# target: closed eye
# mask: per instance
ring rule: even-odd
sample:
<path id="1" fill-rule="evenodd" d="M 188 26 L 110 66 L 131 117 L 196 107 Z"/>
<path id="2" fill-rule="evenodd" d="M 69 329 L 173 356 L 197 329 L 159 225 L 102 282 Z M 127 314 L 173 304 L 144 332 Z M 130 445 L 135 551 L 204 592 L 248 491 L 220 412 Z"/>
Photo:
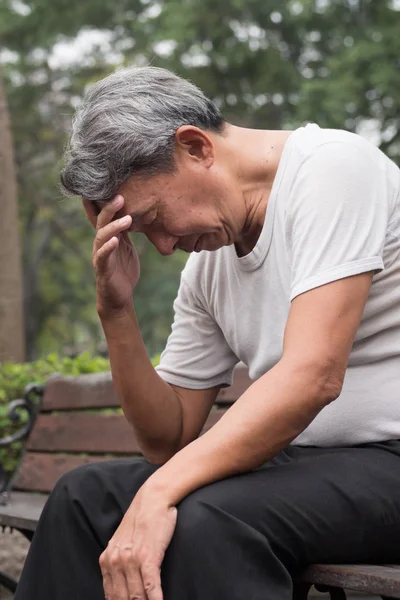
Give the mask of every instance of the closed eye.
<path id="1" fill-rule="evenodd" d="M 151 225 L 155 222 L 158 215 L 157 209 L 153 211 L 144 216 L 142 224 L 146 226 L 150 226 Z"/>
<path id="2" fill-rule="evenodd" d="M 154 223 L 157 217 L 157 212 L 158 211 L 154 210 L 134 219 L 130 228 L 129 227 L 129 231 L 137 232 L 141 232 L 144 227 L 148 227 Z"/>

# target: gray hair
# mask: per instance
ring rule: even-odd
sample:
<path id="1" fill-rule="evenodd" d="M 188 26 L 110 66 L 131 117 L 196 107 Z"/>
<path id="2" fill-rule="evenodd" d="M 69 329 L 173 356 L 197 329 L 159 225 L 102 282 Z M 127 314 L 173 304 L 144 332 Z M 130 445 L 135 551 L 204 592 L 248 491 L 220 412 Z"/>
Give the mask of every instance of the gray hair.
<path id="1" fill-rule="evenodd" d="M 101 80 L 91 87 L 74 117 L 71 136 L 65 152 L 65 166 L 61 173 L 62 190 L 68 195 L 78 195 L 90 200 L 109 200 L 116 194 L 121 185 L 136 173 L 146 176 L 158 173 L 173 172 L 175 168 L 174 155 L 176 130 L 183 125 L 193 125 L 203 129 L 222 133 L 225 122 L 218 109 L 194 84 L 165 69 L 153 67 L 130 67 L 118 71 Z"/>

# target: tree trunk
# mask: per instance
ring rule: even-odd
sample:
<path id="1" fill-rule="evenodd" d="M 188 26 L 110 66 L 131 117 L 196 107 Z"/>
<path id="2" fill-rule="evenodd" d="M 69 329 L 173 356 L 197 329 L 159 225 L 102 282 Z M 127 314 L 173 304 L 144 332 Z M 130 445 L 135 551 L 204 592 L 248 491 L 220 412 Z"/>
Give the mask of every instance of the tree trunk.
<path id="1" fill-rule="evenodd" d="M 23 296 L 20 246 L 16 178 L 15 174 L 12 141 L 5 91 L 0 77 L 0 362 L 7 361 L 23 362 L 24 358 Z"/>

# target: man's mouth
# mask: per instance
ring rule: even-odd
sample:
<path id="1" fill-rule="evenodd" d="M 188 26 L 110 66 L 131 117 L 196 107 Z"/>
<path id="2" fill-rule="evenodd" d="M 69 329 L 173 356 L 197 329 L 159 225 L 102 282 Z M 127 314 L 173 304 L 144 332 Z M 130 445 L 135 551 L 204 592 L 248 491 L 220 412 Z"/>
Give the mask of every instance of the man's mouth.
<path id="1" fill-rule="evenodd" d="M 193 253 L 191 252 L 198 251 L 197 246 L 201 236 L 200 236 L 195 240 L 194 244 L 189 245 L 191 246 L 186 246 L 180 245 L 179 248 L 184 251 L 188 253 Z"/>

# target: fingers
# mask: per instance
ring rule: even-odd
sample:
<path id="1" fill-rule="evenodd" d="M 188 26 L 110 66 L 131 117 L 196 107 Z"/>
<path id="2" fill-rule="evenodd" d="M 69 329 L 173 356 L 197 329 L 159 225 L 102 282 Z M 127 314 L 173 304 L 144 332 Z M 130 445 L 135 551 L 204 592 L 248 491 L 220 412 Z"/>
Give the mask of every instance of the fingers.
<path id="1" fill-rule="evenodd" d="M 128 598 L 136 598 L 142 600 L 148 600 L 140 571 L 139 569 L 131 559 L 130 563 L 126 564 L 125 571 L 125 575 L 129 594 Z"/>
<path id="2" fill-rule="evenodd" d="M 106 600 L 130 600 L 131 596 L 129 594 L 123 567 L 120 556 L 119 548 L 106 547 L 107 548 L 100 557 L 99 562 L 103 579 L 103 586 Z M 143 596 L 143 600 L 147 600 L 145 596 Z M 141 595 L 137 597 L 141 599 Z"/>
<path id="3" fill-rule="evenodd" d="M 108 261 L 113 252 L 117 247 L 119 243 L 119 239 L 114 236 L 107 242 L 94 254 L 93 261 L 93 265 L 97 274 L 101 273 L 106 271 L 108 265 Z"/>
<path id="4" fill-rule="evenodd" d="M 93 244 L 93 266 L 97 272 L 107 266 L 108 259 L 119 244 L 119 236 L 131 226 L 133 219 L 128 215 L 115 220 L 115 215 L 124 207 L 124 199 L 121 195 L 117 195 L 112 201 L 106 203 L 102 208 L 95 202 L 83 199 L 83 205 L 87 216 L 92 225 L 95 227 L 97 232 Z"/>
<path id="5" fill-rule="evenodd" d="M 110 574 L 110 573 L 107 572 L 102 570 L 103 586 L 105 596 L 106 600 L 112 600 L 113 588 L 112 578 Z"/>
<path id="6" fill-rule="evenodd" d="M 107 224 L 101 228 L 97 227 L 97 233 L 94 242 L 94 250 L 96 251 L 100 248 L 114 236 L 118 236 L 122 232 L 130 227 L 132 223 L 132 218 L 128 215 Z"/>
<path id="7" fill-rule="evenodd" d="M 118 194 L 114 199 L 101 206 L 100 206 L 98 202 L 82 199 L 83 206 L 88 219 L 93 226 L 98 229 L 111 222 L 117 212 L 123 208 L 124 204 L 124 197 Z"/>
<path id="8" fill-rule="evenodd" d="M 122 195 L 118 195 L 111 201 L 106 203 L 100 212 L 97 218 L 97 229 L 100 229 L 104 227 L 112 221 L 118 211 L 122 209 L 124 205 L 124 199 Z"/>
<path id="9" fill-rule="evenodd" d="M 102 575 L 103 582 L 103 586 L 106 600 L 112 600 L 113 588 L 113 583 L 110 570 L 109 570 L 107 554 L 108 550 L 107 548 L 101 555 L 99 559 L 99 563 Z"/>
<path id="10" fill-rule="evenodd" d="M 128 590 L 127 584 L 124 572 L 118 568 L 113 568 L 111 573 L 103 573 L 103 587 L 106 600 L 129 600 L 132 598 L 143 600 L 147 600 L 145 592 L 143 596 L 139 594 L 132 596 Z"/>
<path id="11" fill-rule="evenodd" d="M 124 547 L 108 548 L 101 556 L 99 562 L 102 573 L 105 596 L 107 600 L 129 600 L 132 598 L 139 600 L 163 600 L 163 596 L 161 588 L 161 581 L 159 569 L 153 565 L 143 566 L 141 571 L 135 558 L 131 543 Z"/>
<path id="12" fill-rule="evenodd" d="M 143 583 L 144 588 L 147 595 L 147 600 L 163 600 L 163 595 L 162 591 L 161 582 L 160 569 L 154 565 L 150 564 L 150 565 L 143 564 L 141 570 L 141 576 Z"/>

